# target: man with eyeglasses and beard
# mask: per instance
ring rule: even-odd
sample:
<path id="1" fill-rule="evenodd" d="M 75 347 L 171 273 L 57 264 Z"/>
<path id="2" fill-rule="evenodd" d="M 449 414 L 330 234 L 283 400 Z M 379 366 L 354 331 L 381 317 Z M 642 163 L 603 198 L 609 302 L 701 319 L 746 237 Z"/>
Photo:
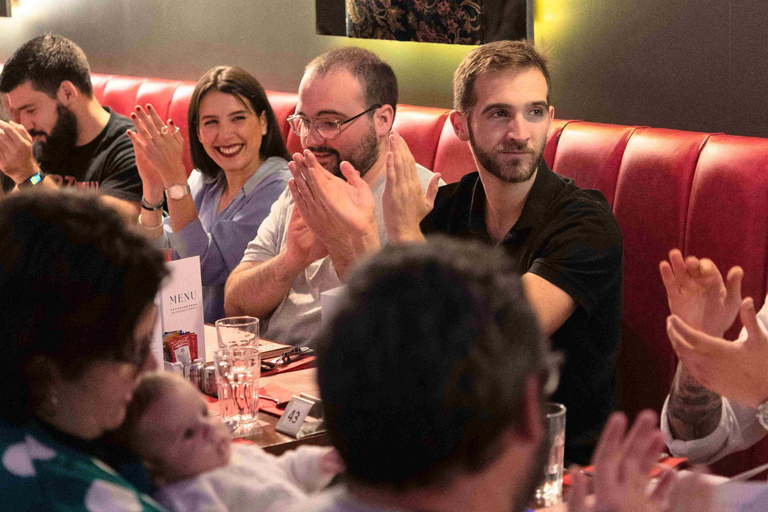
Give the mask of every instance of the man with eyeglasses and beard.
<path id="1" fill-rule="evenodd" d="M 391 168 L 393 159 L 400 154 L 399 145 L 390 151 L 390 137 L 405 146 L 400 137 L 390 133 L 398 100 L 397 81 L 391 67 L 374 54 L 363 49 L 349 47 L 325 52 L 308 65 L 300 85 L 296 113 L 287 120 L 306 151 L 295 154 L 289 166 L 293 175 L 288 188 L 273 205 L 270 214 L 260 227 L 257 236 L 248 246 L 240 264 L 230 273 L 225 292 L 225 308 L 228 315 L 250 315 L 259 317 L 266 326 L 262 331 L 266 337 L 290 344 L 306 344 L 320 327 L 320 293 L 340 286 L 351 266 L 361 258 L 378 250 L 388 239 L 383 210 L 388 159 Z M 413 174 L 413 184 L 419 194 L 434 198 L 440 177 L 417 165 Z"/>
<path id="2" fill-rule="evenodd" d="M 134 127 L 129 119 L 101 106 L 93 93 L 88 62 L 84 53 L 75 43 L 63 37 L 49 34 L 34 38 L 18 48 L 5 65 L 0 76 L 0 92 L 6 94 L 6 103 L 14 122 L 0 121 L 0 170 L 3 174 L 3 190 L 36 186 L 89 188 L 99 190 L 104 201 L 134 219 L 138 216 L 141 202 L 141 183 L 136 167 L 134 150 L 125 130 Z"/>
<path id="3" fill-rule="evenodd" d="M 454 110 L 449 117 L 459 139 L 468 142 L 478 170 L 463 177 L 462 181 L 439 188 L 432 211 L 422 219 L 406 215 L 392 215 L 401 237 L 391 236 L 393 242 L 423 240 L 423 235 L 438 233 L 479 240 L 505 249 L 517 265 L 528 298 L 545 335 L 550 336 L 555 348 L 566 355 L 561 382 L 552 399 L 567 407 L 565 455 L 566 461 L 588 464 L 602 428 L 616 404 L 616 378 L 615 359 L 619 344 L 622 301 L 623 260 L 621 234 L 609 204 L 599 191 L 578 189 L 571 180 L 558 176 L 548 168 L 542 156 L 554 110 L 549 103 L 550 81 L 545 60 L 528 42 L 502 41 L 483 45 L 468 53 L 454 75 Z M 400 197 L 399 205 L 419 204 L 419 196 Z"/>

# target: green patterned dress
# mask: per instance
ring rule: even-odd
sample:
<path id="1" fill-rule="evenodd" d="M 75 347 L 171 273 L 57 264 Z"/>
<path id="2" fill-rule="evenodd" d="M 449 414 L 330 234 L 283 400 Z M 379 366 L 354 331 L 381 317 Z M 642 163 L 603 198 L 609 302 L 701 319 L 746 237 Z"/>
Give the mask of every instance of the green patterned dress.
<path id="1" fill-rule="evenodd" d="M 93 512 L 121 511 L 154 512 L 165 510 L 151 498 L 140 492 L 109 466 L 97 459 L 58 443 L 37 427 L 17 427 L 0 420 L 0 510 L 28 511 Z"/>

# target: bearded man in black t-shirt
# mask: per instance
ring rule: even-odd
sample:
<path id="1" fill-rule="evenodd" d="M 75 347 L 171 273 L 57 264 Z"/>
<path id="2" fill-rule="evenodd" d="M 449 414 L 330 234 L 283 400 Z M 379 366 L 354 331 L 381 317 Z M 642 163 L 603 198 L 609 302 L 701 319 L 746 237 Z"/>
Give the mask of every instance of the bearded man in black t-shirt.
<path id="1" fill-rule="evenodd" d="M 404 147 L 393 139 L 393 166 L 389 172 L 383 201 L 385 222 L 390 240 L 397 242 L 420 240 L 425 234 L 440 233 L 479 240 L 505 248 L 515 261 L 527 295 L 543 331 L 550 336 L 554 347 L 566 356 L 560 384 L 552 399 L 567 406 L 565 457 L 569 462 L 588 463 L 604 424 L 616 404 L 616 378 L 615 359 L 619 345 L 622 302 L 623 259 L 621 234 L 606 198 L 598 191 L 578 189 L 571 180 L 555 175 L 541 158 L 554 111 L 549 102 L 549 74 L 544 59 L 526 42 L 501 41 L 484 45 L 468 53 L 454 75 L 454 107 L 450 120 L 459 139 L 469 142 L 478 170 L 463 177 L 460 182 L 439 187 L 434 203 L 410 190 L 404 163 L 413 159 Z"/>
<path id="2" fill-rule="evenodd" d="M 18 48 L 5 65 L 0 76 L 0 92 L 5 93 L 7 107 L 15 122 L 0 121 L 0 170 L 3 174 L 3 189 L 31 186 L 69 186 L 99 190 L 106 201 L 127 215 L 138 216 L 141 199 L 141 181 L 136 168 L 134 150 L 125 130 L 134 126 L 129 119 L 101 106 L 93 93 L 88 63 L 85 54 L 74 42 L 60 36 L 46 35 L 32 39 Z"/>

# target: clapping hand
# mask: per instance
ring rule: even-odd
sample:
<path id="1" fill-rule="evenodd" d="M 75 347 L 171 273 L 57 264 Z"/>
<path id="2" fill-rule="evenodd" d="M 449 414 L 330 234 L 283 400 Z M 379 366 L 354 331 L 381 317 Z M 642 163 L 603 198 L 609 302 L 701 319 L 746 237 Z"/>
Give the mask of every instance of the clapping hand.
<path id="1" fill-rule="evenodd" d="M 756 314 L 753 300 L 748 298 L 743 301 L 740 310 L 740 317 L 748 335 L 745 340 L 731 342 L 721 338 L 712 336 L 694 328 L 676 315 L 670 316 L 667 321 L 667 333 L 675 352 L 690 374 L 705 387 L 711 391 L 754 408 L 768 398 L 768 375 L 765 370 L 768 366 L 768 337 Z"/>
<path id="2" fill-rule="evenodd" d="M 329 250 L 335 243 L 348 237 L 361 238 L 377 230 L 375 216 L 375 202 L 369 186 L 360 176 L 359 172 L 348 162 L 342 162 L 340 168 L 346 180 L 342 180 L 325 170 L 310 151 L 306 150 L 303 154 L 295 153 L 288 167 L 294 178 L 288 183 L 295 202 L 307 224 Z"/>
<path id="3" fill-rule="evenodd" d="M 32 176 L 40 170 L 33 156 L 33 139 L 22 125 L 14 122 L 7 122 L 0 120 L 0 170 L 6 175 L 13 179 L 17 184 L 22 182 Z"/>
<path id="4" fill-rule="evenodd" d="M 741 301 L 741 284 L 744 271 L 739 267 L 731 267 L 724 284 L 722 276 L 713 262 L 708 259 L 699 259 L 691 255 L 684 260 L 680 251 L 676 249 L 669 252 L 669 262 L 663 260 L 660 264 L 660 271 L 666 290 L 671 313 L 678 316 L 692 327 L 715 336 L 721 336 L 732 324 L 738 312 Z"/>
<path id="5" fill-rule="evenodd" d="M 298 270 L 302 270 L 315 261 L 326 256 L 328 252 L 324 245 L 319 241 L 302 217 L 298 208 L 293 207 L 287 230 L 287 245 L 285 255 L 291 268 Z"/>
<path id="6" fill-rule="evenodd" d="M 164 188 L 174 183 L 185 183 L 187 178 L 183 160 L 183 138 L 178 129 L 170 118 L 165 125 L 154 108 L 148 103 L 146 112 L 141 106 L 136 106 L 136 112 L 130 114 L 136 128 L 127 132 L 133 144 L 136 156 L 137 166 L 143 182 L 155 188 L 160 187 Z"/>
<path id="7" fill-rule="evenodd" d="M 656 489 L 649 495 L 650 472 L 664 446 L 661 433 L 656 426 L 656 413 L 647 410 L 640 413 L 630 431 L 625 435 L 627 420 L 623 413 L 615 413 L 609 418 L 593 457 L 595 503 L 593 512 L 661 512 L 665 495 L 675 476 L 671 473 L 664 473 Z M 588 510 L 585 504 L 587 492 L 586 479 L 579 471 L 573 471 L 573 484 L 568 505 L 569 512 L 582 512 Z"/>
<path id="8" fill-rule="evenodd" d="M 435 173 L 428 184 L 426 192 L 422 192 L 421 182 L 418 177 L 416 163 L 404 139 L 394 131 L 390 133 L 390 150 L 386 158 L 386 181 L 382 199 L 385 228 L 389 239 L 395 243 L 400 242 L 423 240 L 423 236 L 419 227 L 421 220 L 432 210 L 437 191 L 440 174 Z"/>

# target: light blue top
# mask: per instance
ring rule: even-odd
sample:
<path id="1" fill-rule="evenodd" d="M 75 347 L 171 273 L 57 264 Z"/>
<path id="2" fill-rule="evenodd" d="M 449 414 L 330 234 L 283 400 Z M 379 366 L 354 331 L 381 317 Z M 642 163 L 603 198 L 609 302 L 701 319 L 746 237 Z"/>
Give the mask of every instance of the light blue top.
<path id="1" fill-rule="evenodd" d="M 217 213 L 219 202 L 227 186 L 223 172 L 216 178 L 207 177 L 193 169 L 188 181 L 199 217 L 177 233 L 172 233 L 169 217 L 164 220 L 164 235 L 156 242 L 159 247 L 174 249 L 174 260 L 199 255 L 201 266 L 205 322 L 212 323 L 224 316 L 224 286 L 230 273 L 239 263 L 249 242 L 254 239 L 262 222 L 269 213 L 272 204 L 286 188 L 290 175 L 287 161 L 280 157 L 269 157 L 247 181 L 234 199 L 221 213 Z"/>

